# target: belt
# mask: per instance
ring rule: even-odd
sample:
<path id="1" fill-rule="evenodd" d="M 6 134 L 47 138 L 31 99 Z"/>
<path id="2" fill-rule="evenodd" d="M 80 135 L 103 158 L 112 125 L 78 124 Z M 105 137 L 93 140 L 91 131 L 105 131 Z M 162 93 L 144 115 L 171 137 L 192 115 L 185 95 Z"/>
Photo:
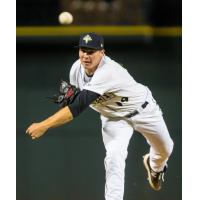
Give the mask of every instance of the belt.
<path id="1" fill-rule="evenodd" d="M 140 113 L 138 112 L 140 111 L 136 110 L 135 111 L 126 115 L 125 117 L 130 118 Z M 146 101 L 141 105 L 141 109 L 142 107 L 143 109 L 150 103 Z"/>

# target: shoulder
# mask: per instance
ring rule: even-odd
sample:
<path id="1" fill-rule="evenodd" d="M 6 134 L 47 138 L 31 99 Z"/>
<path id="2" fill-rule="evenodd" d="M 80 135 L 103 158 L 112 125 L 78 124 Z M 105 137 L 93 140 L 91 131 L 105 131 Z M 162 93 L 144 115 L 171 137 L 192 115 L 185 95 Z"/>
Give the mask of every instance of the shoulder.
<path id="1" fill-rule="evenodd" d="M 92 80 L 94 81 L 98 80 L 98 81 L 102 80 L 100 81 L 108 81 L 112 78 L 115 73 L 114 70 L 115 72 L 115 63 L 113 63 L 113 61 L 107 56 L 105 56 L 101 62 L 99 66 L 95 72 L 93 77 Z"/>
<path id="2" fill-rule="evenodd" d="M 74 62 L 70 70 L 69 76 L 70 80 L 70 83 L 73 85 L 77 86 L 76 80 L 77 80 L 78 73 L 80 68 L 80 61 L 78 58 L 78 60 Z"/>
<path id="3" fill-rule="evenodd" d="M 80 60 L 79 59 L 77 60 L 73 63 L 71 68 L 70 71 L 70 75 L 74 75 L 79 68 L 80 66 Z"/>
<path id="4" fill-rule="evenodd" d="M 77 59 L 72 65 L 71 70 L 76 70 L 80 65 L 80 59 Z"/>
<path id="5" fill-rule="evenodd" d="M 109 76 L 114 75 L 118 75 L 119 73 L 119 75 L 124 72 L 127 73 L 127 70 L 120 64 L 114 60 L 113 61 L 110 57 L 106 56 L 104 58 L 104 62 L 102 66 L 102 67 L 99 68 L 99 71 L 103 71 L 101 72 L 104 73 L 111 75 Z"/>
<path id="6" fill-rule="evenodd" d="M 116 69 L 120 68 L 123 69 L 123 66 L 121 64 L 107 56 L 105 56 L 104 61 L 105 65 L 111 69 Z"/>

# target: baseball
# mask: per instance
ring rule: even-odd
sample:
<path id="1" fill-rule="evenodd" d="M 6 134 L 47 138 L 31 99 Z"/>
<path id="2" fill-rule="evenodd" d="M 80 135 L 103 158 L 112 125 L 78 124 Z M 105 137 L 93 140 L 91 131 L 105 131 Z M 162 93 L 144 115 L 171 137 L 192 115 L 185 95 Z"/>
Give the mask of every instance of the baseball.
<path id="1" fill-rule="evenodd" d="M 71 13 L 67 12 L 64 12 L 60 13 L 60 14 L 58 18 L 59 22 L 59 23 L 64 25 L 69 24 L 71 24 L 73 21 L 73 17 Z"/>

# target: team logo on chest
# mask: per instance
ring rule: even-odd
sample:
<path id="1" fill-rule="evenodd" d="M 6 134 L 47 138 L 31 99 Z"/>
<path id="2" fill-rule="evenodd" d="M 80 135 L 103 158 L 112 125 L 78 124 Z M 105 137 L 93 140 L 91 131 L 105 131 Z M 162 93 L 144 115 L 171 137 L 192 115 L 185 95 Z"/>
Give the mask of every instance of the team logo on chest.
<path id="1" fill-rule="evenodd" d="M 92 41 L 92 37 L 91 39 L 90 35 L 86 35 L 83 39 L 84 40 L 86 44 L 90 41 Z"/>
<path id="2" fill-rule="evenodd" d="M 114 98 L 115 97 L 117 96 L 113 93 L 107 93 L 103 95 L 98 98 L 92 103 L 93 105 L 100 104 L 104 102 L 106 102 Z"/>

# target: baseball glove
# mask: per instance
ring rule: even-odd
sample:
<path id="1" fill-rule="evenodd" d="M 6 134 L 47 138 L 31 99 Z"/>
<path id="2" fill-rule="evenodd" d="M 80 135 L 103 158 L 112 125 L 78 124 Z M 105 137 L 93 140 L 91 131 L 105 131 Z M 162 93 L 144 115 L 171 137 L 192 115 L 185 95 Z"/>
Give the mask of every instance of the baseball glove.
<path id="1" fill-rule="evenodd" d="M 61 80 L 59 91 L 59 93 L 54 95 L 53 97 L 49 97 L 52 101 L 60 106 L 60 107 L 64 107 L 72 103 L 79 92 L 80 90 L 66 81 Z"/>

